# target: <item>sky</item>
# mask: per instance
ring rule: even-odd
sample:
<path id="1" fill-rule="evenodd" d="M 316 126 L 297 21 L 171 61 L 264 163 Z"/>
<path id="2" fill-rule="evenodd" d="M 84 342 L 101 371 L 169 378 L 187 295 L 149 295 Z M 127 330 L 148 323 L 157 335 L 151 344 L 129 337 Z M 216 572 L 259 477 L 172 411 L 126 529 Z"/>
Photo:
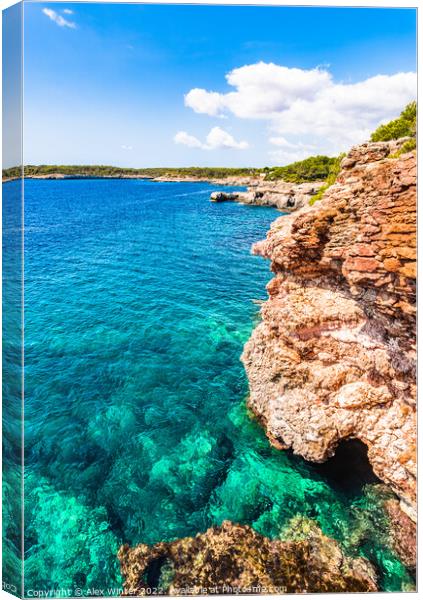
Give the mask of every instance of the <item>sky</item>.
<path id="1" fill-rule="evenodd" d="M 416 15 L 415 9 L 153 5 L 30 2 L 24 6 L 24 123 L 24 159 L 27 164 L 104 164 L 135 167 L 162 166 L 270 166 L 287 164 L 314 154 L 335 155 L 366 139 L 377 125 L 398 115 L 407 102 L 416 97 Z"/>

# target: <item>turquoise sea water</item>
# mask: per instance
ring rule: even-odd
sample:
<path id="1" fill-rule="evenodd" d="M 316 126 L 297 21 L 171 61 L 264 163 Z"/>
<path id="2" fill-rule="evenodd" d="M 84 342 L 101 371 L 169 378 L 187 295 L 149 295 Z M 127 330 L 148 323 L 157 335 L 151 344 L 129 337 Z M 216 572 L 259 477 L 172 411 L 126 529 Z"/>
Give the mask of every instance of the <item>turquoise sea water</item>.
<path id="1" fill-rule="evenodd" d="M 397 590 L 411 581 L 408 574 L 386 544 L 386 524 L 380 508 L 380 496 L 370 475 L 346 463 L 344 469 L 311 465 L 300 458 L 271 448 L 261 428 L 248 416 L 244 403 L 249 388 L 239 356 L 258 318 L 257 300 L 266 298 L 265 286 L 271 277 L 268 262 L 250 255 L 250 244 L 264 237 L 271 221 L 281 214 L 272 209 L 209 203 L 209 194 L 217 187 L 203 183 L 155 183 L 147 181 L 93 180 L 37 181 L 25 182 L 25 460 L 26 525 L 25 578 L 27 590 L 59 587 L 112 589 L 121 583 L 116 553 L 121 543 L 152 543 L 196 534 L 225 519 L 252 525 L 257 531 L 271 537 L 281 535 L 290 518 L 300 513 L 317 520 L 326 534 L 336 537 L 350 554 L 367 556 L 377 565 L 384 590 Z M 13 501 L 9 495 L 5 509 L 13 512 Z M 9 194 L 15 182 L 2 186 Z M 17 531 L 9 529 L 12 544 Z"/>

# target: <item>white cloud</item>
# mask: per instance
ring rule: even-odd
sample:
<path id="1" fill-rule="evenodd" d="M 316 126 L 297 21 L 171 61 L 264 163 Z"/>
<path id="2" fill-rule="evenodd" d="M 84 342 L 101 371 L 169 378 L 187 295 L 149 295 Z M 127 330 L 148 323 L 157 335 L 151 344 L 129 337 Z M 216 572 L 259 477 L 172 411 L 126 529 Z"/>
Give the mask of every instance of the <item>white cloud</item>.
<path id="1" fill-rule="evenodd" d="M 47 8 L 43 8 L 42 11 L 47 17 L 61 27 L 66 27 L 74 29 L 76 28 L 76 24 L 73 22 L 67 20 L 63 17 L 53 10 Z"/>
<path id="2" fill-rule="evenodd" d="M 282 136 L 278 136 L 280 137 L 273 137 L 269 138 L 269 142 L 273 145 L 278 146 L 289 147 L 293 147 L 296 145 L 291 143 L 288 140 Z"/>
<path id="3" fill-rule="evenodd" d="M 226 80 L 233 90 L 225 93 L 195 88 L 185 95 L 185 104 L 196 112 L 216 116 L 231 114 L 239 118 L 269 120 L 271 134 L 270 143 L 294 151 L 299 155 L 305 152 L 304 144 L 315 148 L 316 152 L 336 153 L 367 139 L 372 131 L 381 123 L 396 117 L 408 102 L 416 98 L 416 74 L 412 72 L 402 72 L 392 75 L 378 75 L 356 83 L 335 82 L 329 71 L 323 67 L 307 70 L 287 67 L 270 63 L 260 62 L 235 69 L 226 75 Z"/>
<path id="4" fill-rule="evenodd" d="M 244 66 L 233 70 L 226 75 L 227 82 L 237 90 L 225 94 L 211 92 L 198 88 L 192 89 L 185 97 L 185 104 L 196 112 L 216 116 L 227 110 L 242 118 L 269 118 L 288 108 L 296 98 L 311 98 L 320 90 L 328 86 L 331 81 L 331 76 L 327 71 L 319 69 L 305 70 L 281 66 L 270 63 L 259 62 L 255 64 Z"/>
<path id="5" fill-rule="evenodd" d="M 70 9 L 63 9 L 62 13 L 63 12 L 65 14 L 71 15 L 74 14 L 74 11 Z"/>
<path id="6" fill-rule="evenodd" d="M 310 151 L 316 150 L 316 146 L 310 143 L 306 144 L 298 141 L 295 143 L 289 142 L 286 138 L 282 136 L 276 137 L 269 137 L 269 143 L 276 146 L 286 148 L 299 150 L 301 149 L 305 150 Z"/>
<path id="7" fill-rule="evenodd" d="M 209 92 L 203 89 L 195 88 L 185 95 L 185 105 L 191 108 L 198 113 L 205 113 L 211 116 L 217 116 L 225 107 L 225 103 L 222 95 L 216 92 Z"/>
<path id="8" fill-rule="evenodd" d="M 133 150 L 133 146 L 129 145 L 121 145 L 121 149 L 129 151 Z"/>
<path id="9" fill-rule="evenodd" d="M 174 143 L 185 145 L 189 147 L 196 148 L 202 148 L 203 144 L 194 136 L 190 135 L 184 131 L 179 131 L 174 137 Z"/>
<path id="10" fill-rule="evenodd" d="M 185 145 L 192 148 L 199 148 L 205 150 L 228 149 L 234 149 L 243 150 L 249 147 L 248 143 L 245 141 L 236 141 L 233 136 L 221 128 L 216 126 L 211 129 L 206 138 L 206 142 L 202 143 L 199 139 L 183 131 L 178 132 L 174 137 L 174 143 Z"/>
<path id="11" fill-rule="evenodd" d="M 296 149 L 289 149 L 273 150 L 268 152 L 268 155 L 272 161 L 273 164 L 278 165 L 283 165 L 302 160 L 312 155 L 311 151 L 304 147 L 299 147 Z"/>
<path id="12" fill-rule="evenodd" d="M 230 148 L 243 150 L 248 148 L 248 143 L 244 141 L 237 142 L 231 135 L 220 127 L 217 126 L 212 128 L 207 137 L 207 145 L 212 149 Z"/>
<path id="13" fill-rule="evenodd" d="M 317 153 L 317 147 L 313 144 L 297 141 L 296 143 L 290 142 L 283 136 L 273 137 L 269 138 L 270 145 L 271 144 L 278 147 L 278 149 L 269 151 L 268 154 L 274 164 L 286 164 L 301 160 Z M 329 150 L 326 154 L 332 154 Z"/>

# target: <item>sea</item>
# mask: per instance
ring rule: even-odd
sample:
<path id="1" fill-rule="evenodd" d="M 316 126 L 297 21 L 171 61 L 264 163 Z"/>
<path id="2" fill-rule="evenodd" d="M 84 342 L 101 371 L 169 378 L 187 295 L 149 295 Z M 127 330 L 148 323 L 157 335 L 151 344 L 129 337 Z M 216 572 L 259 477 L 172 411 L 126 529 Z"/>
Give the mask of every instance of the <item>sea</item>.
<path id="1" fill-rule="evenodd" d="M 122 583 L 117 555 L 121 544 L 152 544 L 197 534 L 225 520 L 246 524 L 269 538 L 283 537 L 295 517 L 315 519 L 326 535 L 336 538 L 348 555 L 368 557 L 377 568 L 382 589 L 392 591 L 410 588 L 411 576 L 388 545 L 388 525 L 382 507 L 386 492 L 372 473 L 365 454 L 346 448 L 323 466 L 309 463 L 289 452 L 272 449 L 262 428 L 247 411 L 248 382 L 239 355 L 260 318 L 260 303 L 266 299 L 266 285 L 272 277 L 269 262 L 251 254 L 251 244 L 265 237 L 271 222 L 284 214 L 272 208 L 209 202 L 211 192 L 222 188 L 208 183 L 113 179 L 26 180 L 24 183 L 25 375 L 24 455 L 25 459 L 25 590 L 74 589 L 105 589 L 116 596 Z M 17 388 L 5 386 L 7 435 L 4 510 L 7 562 L 11 571 L 19 569 L 18 451 L 20 431 Z M 17 253 L 19 181 L 3 183 L 4 291 L 19 281 Z M 19 335 L 6 327 L 3 340 L 6 372 L 19 370 Z M 3 310 L 16 311 L 18 295 L 14 307 L 6 303 Z"/>

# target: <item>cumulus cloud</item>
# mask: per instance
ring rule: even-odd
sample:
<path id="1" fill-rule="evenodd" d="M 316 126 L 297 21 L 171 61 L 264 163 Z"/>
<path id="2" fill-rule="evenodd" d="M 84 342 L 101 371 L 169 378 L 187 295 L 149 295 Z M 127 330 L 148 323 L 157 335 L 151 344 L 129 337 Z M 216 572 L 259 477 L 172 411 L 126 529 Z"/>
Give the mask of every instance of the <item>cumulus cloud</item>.
<path id="1" fill-rule="evenodd" d="M 73 22 L 69 21 L 60 15 L 55 11 L 47 8 L 43 8 L 42 11 L 47 17 L 59 26 L 62 27 L 66 27 L 74 29 L 76 28 L 76 24 Z M 62 11 L 66 13 L 66 10 Z M 72 13 L 67 13 L 70 14 Z"/>
<path id="2" fill-rule="evenodd" d="M 290 68 L 272 63 L 261 62 L 234 69 L 226 75 L 227 83 L 234 89 L 225 93 L 194 88 L 185 95 L 185 104 L 196 112 L 212 116 L 233 115 L 239 118 L 267 120 L 272 134 L 269 142 L 274 145 L 289 147 L 299 153 L 305 151 L 297 142 L 311 141 L 318 151 L 336 153 L 368 138 L 371 132 L 380 124 L 396 117 L 408 102 L 416 98 L 416 74 L 412 72 L 402 72 L 392 75 L 378 75 L 356 83 L 335 82 L 327 68 L 304 69 Z"/>
<path id="3" fill-rule="evenodd" d="M 207 144 L 211 149 L 230 148 L 243 150 L 248 148 L 249 144 L 245 141 L 237 142 L 231 135 L 220 127 L 217 126 L 212 128 L 207 137 Z"/>
<path id="4" fill-rule="evenodd" d="M 216 92 L 210 92 L 203 89 L 195 88 L 185 95 L 185 105 L 191 108 L 198 113 L 205 113 L 211 116 L 218 116 L 225 107 L 225 103 L 223 95 Z"/>
<path id="5" fill-rule="evenodd" d="M 216 126 L 211 129 L 206 138 L 206 142 L 204 143 L 194 136 L 191 135 L 184 131 L 178 132 L 174 137 L 174 143 L 185 145 L 192 148 L 199 148 L 205 150 L 228 149 L 234 149 L 243 150 L 249 147 L 248 143 L 245 141 L 236 141 L 233 136 L 221 128 Z"/>
<path id="6" fill-rule="evenodd" d="M 295 143 L 289 142 L 286 138 L 282 136 L 276 137 L 270 137 L 269 142 L 273 145 L 280 147 L 292 149 L 302 149 L 310 151 L 315 150 L 316 146 L 312 144 L 306 144 L 299 142 Z"/>
<path id="7" fill-rule="evenodd" d="M 174 137 L 174 142 L 178 144 L 185 145 L 189 147 L 196 148 L 202 148 L 203 146 L 200 140 L 184 131 L 179 131 Z"/>
<path id="8" fill-rule="evenodd" d="M 275 146 L 292 147 L 295 145 L 291 143 L 285 138 L 286 137 L 280 136 L 278 137 L 273 137 L 269 138 L 269 142 Z"/>
<path id="9" fill-rule="evenodd" d="M 294 143 L 288 141 L 283 135 L 278 137 L 269 137 L 269 143 L 279 148 L 276 150 L 272 150 L 267 153 L 274 164 L 285 164 L 301 160 L 317 153 L 318 149 L 314 144 L 300 142 L 298 141 Z"/>
<path id="10" fill-rule="evenodd" d="M 325 88 L 332 81 L 329 72 L 319 69 L 315 69 L 307 71 L 295 68 L 289 68 L 271 63 L 261 62 L 235 69 L 226 75 L 227 83 L 237 90 L 224 94 L 208 91 L 198 88 L 194 88 L 185 95 L 185 104 L 196 112 L 217 116 L 227 110 L 242 118 L 269 118 L 288 108 L 296 98 L 311 98 L 320 90 Z"/>
<path id="11" fill-rule="evenodd" d="M 292 149 L 287 149 L 273 150 L 268 152 L 268 156 L 271 158 L 272 164 L 283 165 L 302 160 L 310 156 L 314 153 L 307 149 L 303 146 L 299 145 L 297 149 L 294 144 Z"/>

